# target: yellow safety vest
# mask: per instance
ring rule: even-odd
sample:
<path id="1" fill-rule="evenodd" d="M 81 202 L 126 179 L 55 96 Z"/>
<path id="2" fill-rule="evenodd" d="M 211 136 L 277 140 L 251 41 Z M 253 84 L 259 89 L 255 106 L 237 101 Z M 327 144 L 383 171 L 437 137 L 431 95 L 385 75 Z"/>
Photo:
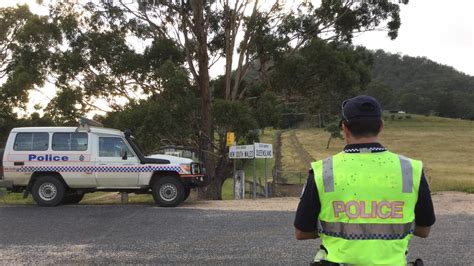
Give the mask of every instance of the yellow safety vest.
<path id="1" fill-rule="evenodd" d="M 414 213 L 422 171 L 422 163 L 388 151 L 374 153 L 347 153 L 343 152 L 323 160 L 312 163 L 312 167 L 321 205 L 318 228 L 322 244 L 327 250 L 327 261 L 338 263 L 369 265 L 406 265 L 406 259 L 405 254 L 414 229 Z"/>

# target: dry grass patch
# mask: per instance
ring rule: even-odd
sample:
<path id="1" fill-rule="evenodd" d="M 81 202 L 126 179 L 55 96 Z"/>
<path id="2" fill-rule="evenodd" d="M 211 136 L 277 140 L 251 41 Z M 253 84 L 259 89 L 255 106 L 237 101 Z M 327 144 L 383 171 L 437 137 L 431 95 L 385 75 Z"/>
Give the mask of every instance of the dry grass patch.
<path id="1" fill-rule="evenodd" d="M 474 194 L 474 122 L 462 120 L 412 115 L 410 119 L 385 121 L 385 128 L 380 137 L 382 143 L 391 151 L 424 161 L 425 173 L 429 180 L 433 191 L 448 190 L 468 191 Z M 326 149 L 329 134 L 321 129 L 298 129 L 296 135 L 302 146 L 317 160 L 323 159 L 342 150 L 345 144 L 342 140 L 332 140 L 330 149 Z M 282 152 L 283 170 L 294 171 L 306 171 L 311 167 L 297 160 L 298 156 L 285 137 L 290 135 L 287 131 L 282 138 Z"/>

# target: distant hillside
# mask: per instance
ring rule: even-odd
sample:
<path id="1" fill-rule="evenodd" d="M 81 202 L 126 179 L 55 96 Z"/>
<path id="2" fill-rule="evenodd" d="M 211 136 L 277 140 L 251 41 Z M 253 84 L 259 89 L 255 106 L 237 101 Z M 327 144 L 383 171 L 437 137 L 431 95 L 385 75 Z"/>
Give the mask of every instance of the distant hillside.
<path id="1" fill-rule="evenodd" d="M 449 66 L 439 64 L 426 58 L 420 57 L 401 56 L 396 54 L 390 54 L 378 49 L 374 54 L 374 59 L 372 73 L 372 83 L 368 92 L 382 99 L 382 102 L 386 109 L 404 109 L 405 111 L 422 114 L 436 114 L 441 116 L 468 119 L 474 119 L 474 77 L 460 72 Z"/>

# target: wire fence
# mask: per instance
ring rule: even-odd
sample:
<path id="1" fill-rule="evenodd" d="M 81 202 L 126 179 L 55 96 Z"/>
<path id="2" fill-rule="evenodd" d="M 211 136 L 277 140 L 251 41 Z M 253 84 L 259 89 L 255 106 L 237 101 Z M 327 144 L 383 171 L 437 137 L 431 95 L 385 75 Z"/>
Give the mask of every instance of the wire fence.
<path id="1" fill-rule="evenodd" d="M 278 184 L 290 184 L 301 185 L 305 183 L 308 175 L 308 173 L 303 171 L 275 171 L 274 175 L 275 181 Z"/>

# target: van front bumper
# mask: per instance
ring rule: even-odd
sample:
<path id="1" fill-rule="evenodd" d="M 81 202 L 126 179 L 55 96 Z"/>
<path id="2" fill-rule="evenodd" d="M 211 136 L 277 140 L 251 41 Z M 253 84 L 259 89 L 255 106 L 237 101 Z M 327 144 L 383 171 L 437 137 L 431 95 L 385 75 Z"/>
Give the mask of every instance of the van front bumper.
<path id="1" fill-rule="evenodd" d="M 207 176 L 203 175 L 181 175 L 182 180 L 183 182 L 186 186 L 195 187 L 203 187 L 208 185 L 209 183 L 209 179 Z"/>

